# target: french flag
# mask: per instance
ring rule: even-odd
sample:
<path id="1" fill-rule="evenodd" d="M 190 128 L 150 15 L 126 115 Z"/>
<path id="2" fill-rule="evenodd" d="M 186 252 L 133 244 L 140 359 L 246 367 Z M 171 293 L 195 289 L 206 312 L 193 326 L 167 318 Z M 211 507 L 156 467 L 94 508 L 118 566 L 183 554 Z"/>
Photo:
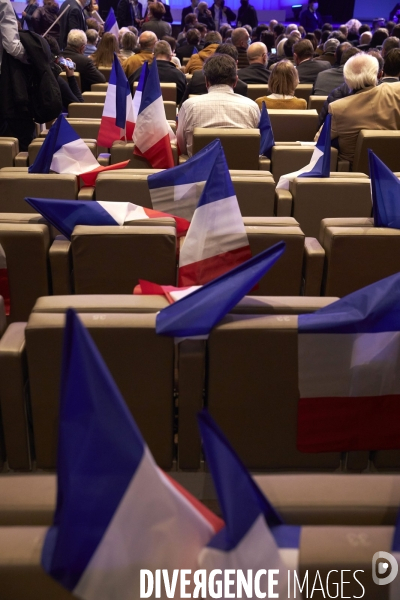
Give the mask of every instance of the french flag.
<path id="1" fill-rule="evenodd" d="M 115 140 L 132 140 L 135 121 L 132 98 L 128 81 L 116 54 L 115 53 L 111 72 L 97 141 L 100 146 L 110 148 Z"/>
<path id="2" fill-rule="evenodd" d="M 212 169 L 221 151 L 221 145 L 220 140 L 216 139 L 200 151 L 191 157 L 184 163 L 167 170 L 152 174 L 148 178 L 148 185 L 153 207 L 176 215 L 191 220 L 195 211 L 205 184 L 209 177 Z"/>
<path id="3" fill-rule="evenodd" d="M 214 326 L 248 293 L 279 259 L 285 251 L 285 242 L 279 242 L 242 264 L 205 285 L 195 289 L 191 288 L 170 291 L 175 302 L 161 311 L 156 316 L 156 333 L 183 339 L 190 337 L 207 337 Z"/>
<path id="4" fill-rule="evenodd" d="M 96 179 L 98 174 L 103 171 L 125 168 L 130 160 L 108 166 L 101 166 L 95 158 L 89 148 L 77 134 L 61 113 L 50 129 L 42 145 L 34 162 L 28 169 L 29 173 L 43 173 L 48 174 L 51 170 L 57 173 L 69 173 L 81 177 L 86 185 L 94 185 Z"/>
<path id="5" fill-rule="evenodd" d="M 184 235 L 190 226 L 189 222 L 177 217 L 149 209 L 127 202 L 89 201 L 83 201 L 34 198 L 29 197 L 24 200 L 65 236 L 70 239 L 75 226 L 80 225 L 99 226 L 126 225 L 138 220 L 142 220 L 163 217 L 170 217 L 175 219 L 178 237 Z"/>
<path id="6" fill-rule="evenodd" d="M 396 274 L 357 291 L 314 313 L 298 316 L 298 373 L 300 397 L 298 408 L 298 449 L 303 452 L 339 452 L 343 451 L 400 449 L 400 274 Z"/>
<path id="7" fill-rule="evenodd" d="M 119 29 L 113 8 L 111 7 L 109 11 L 105 22 L 104 23 L 104 32 L 109 32 L 116 36 L 116 37 L 118 41 L 119 33 Z"/>
<path id="8" fill-rule="evenodd" d="M 304 177 L 327 178 L 330 176 L 331 146 L 331 115 L 328 114 L 317 142 L 310 162 L 308 165 L 297 171 L 281 176 L 276 188 L 289 189 L 290 182 L 297 177 Z"/>
<path id="9" fill-rule="evenodd" d="M 161 285 L 145 280 L 139 279 L 139 283 L 134 287 L 134 295 L 158 295 L 165 296 L 169 303 L 172 304 L 201 287 L 202 286 L 179 287 L 168 285 Z"/>
<path id="10" fill-rule="evenodd" d="M 259 124 L 259 128 L 261 136 L 260 151 L 260 156 L 264 156 L 270 159 L 271 157 L 272 149 L 275 144 L 274 137 L 271 124 L 269 115 L 266 106 L 265 102 L 263 102 L 262 105 L 261 115 Z"/>
<path id="11" fill-rule="evenodd" d="M 374 224 L 377 227 L 387 227 L 400 229 L 400 204 L 399 200 L 400 194 L 400 181 L 386 165 L 374 154 L 372 150 L 368 149 L 369 164 L 371 183 L 371 188 L 373 208 Z"/>
<path id="12" fill-rule="evenodd" d="M 180 252 L 179 265 L 179 286 L 200 285 L 208 282 L 251 258 L 251 253 L 249 243 L 221 143 L 220 148 L 192 219 L 190 227 Z"/>
<path id="13" fill-rule="evenodd" d="M 400 565 L 400 512 L 399 510 L 397 517 L 396 523 L 392 545 L 391 553 L 395 559 L 397 563 L 397 567 L 399 571 Z M 389 600 L 397 600 L 400 596 L 400 578 L 398 575 L 391 584 L 389 588 L 390 596 Z"/>
<path id="14" fill-rule="evenodd" d="M 134 154 L 146 157 L 152 168 L 167 169 L 173 167 L 174 163 L 170 141 L 171 139 L 171 131 L 165 116 L 165 112 L 162 98 L 158 71 L 156 62 L 155 60 L 149 68 L 148 75 L 142 93 L 140 107 L 136 122 L 133 138 L 135 145 Z"/>
<path id="15" fill-rule="evenodd" d="M 241 569 L 246 577 L 249 569 L 254 574 L 264 569 L 264 574 L 258 581 L 259 591 L 247 585 L 242 597 L 252 598 L 269 597 L 287 597 L 288 566 L 284 560 L 284 550 L 281 554 L 271 529 L 278 526 L 281 543 L 285 544 L 285 538 L 297 538 L 298 545 L 301 528 L 285 526 L 280 516 L 262 493 L 244 465 L 218 426 L 206 411 L 202 411 L 198 418 L 205 456 L 215 487 L 225 525 L 211 540 L 199 555 L 199 566 L 209 571 L 216 569 Z M 269 581 L 272 575 L 271 570 L 275 570 L 274 577 L 275 585 Z"/>
<path id="16" fill-rule="evenodd" d="M 69 309 L 66 316 L 61 383 L 60 410 L 57 475 L 58 481 L 57 503 L 53 526 L 48 530 L 42 550 L 42 565 L 45 571 L 64 587 L 83 600 L 126 600 L 140 597 L 140 570 L 173 569 L 196 569 L 199 552 L 223 526 L 222 521 L 214 515 L 158 468 L 101 356 L 92 339 L 74 311 Z"/>
<path id="17" fill-rule="evenodd" d="M 133 100 L 133 110 L 134 126 L 135 126 L 139 112 L 140 108 L 143 91 L 148 77 L 149 69 L 148 63 L 147 61 L 143 64 L 138 83 Z"/>

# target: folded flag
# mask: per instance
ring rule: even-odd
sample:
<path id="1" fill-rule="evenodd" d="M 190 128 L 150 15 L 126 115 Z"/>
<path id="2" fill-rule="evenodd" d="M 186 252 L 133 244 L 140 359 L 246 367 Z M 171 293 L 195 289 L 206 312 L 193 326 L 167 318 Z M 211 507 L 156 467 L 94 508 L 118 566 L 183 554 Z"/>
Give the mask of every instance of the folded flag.
<path id="1" fill-rule="evenodd" d="M 97 139 L 98 145 L 110 148 L 115 140 L 132 140 L 135 120 L 134 117 L 133 102 L 128 81 L 116 54 L 114 52 L 114 58 L 103 111 L 100 127 Z"/>
<path id="2" fill-rule="evenodd" d="M 184 163 L 172 168 L 148 176 L 148 185 L 153 207 L 191 220 L 195 211 L 205 184 L 221 151 L 221 145 L 220 140 L 216 139 L 190 158 Z"/>
<path id="3" fill-rule="evenodd" d="M 281 176 L 276 188 L 289 189 L 289 182 L 298 177 L 305 177 L 326 178 L 330 176 L 331 146 L 331 116 L 329 113 L 325 121 L 313 153 L 310 163 L 300 170 Z"/>
<path id="4" fill-rule="evenodd" d="M 374 225 L 377 227 L 383 227 L 400 228 L 400 181 L 386 165 L 374 154 L 372 150 L 368 149 L 369 164 L 371 183 L 372 200 L 373 204 Z"/>
<path id="5" fill-rule="evenodd" d="M 285 558 L 286 548 L 296 545 L 297 561 L 300 536 L 300 527 L 284 525 L 283 520 L 261 491 L 219 427 L 206 411 L 202 411 L 198 418 L 205 456 L 215 487 L 225 525 L 211 540 L 199 555 L 199 566 L 208 570 L 216 569 L 241 569 L 246 576 L 248 568 L 254 573 L 261 569 L 277 569 L 274 579 L 278 582 L 272 591 L 281 597 L 287 597 L 287 569 L 297 565 L 289 551 Z M 267 576 L 261 579 L 261 592 L 269 592 Z M 278 530 L 279 545 L 275 539 L 273 533 L 274 529 Z M 249 598 L 262 597 L 254 592 Z"/>
<path id="6" fill-rule="evenodd" d="M 400 274 L 396 274 L 359 290 L 312 314 L 298 316 L 298 369 L 300 397 L 298 411 L 298 449 L 303 452 L 339 452 L 344 451 L 398 449 L 400 445 Z"/>
<path id="7" fill-rule="evenodd" d="M 251 252 L 248 239 L 221 143 L 219 141 L 219 151 L 211 170 L 209 177 L 203 190 L 186 237 L 180 252 L 179 265 L 179 286 L 200 285 L 208 282 L 247 260 L 251 257 Z"/>
<path id="8" fill-rule="evenodd" d="M 393 538 L 391 553 L 396 561 L 397 563 L 397 574 L 400 566 L 400 512 L 399 510 L 397 517 L 394 535 Z M 390 585 L 389 600 L 397 600 L 400 596 L 400 578 L 398 575 Z M 391 574 L 395 572 L 393 564 Z"/>
<path id="9" fill-rule="evenodd" d="M 177 217 L 149 209 L 127 202 L 92 201 L 47 199 L 26 197 L 26 201 L 31 206 L 65 236 L 70 239 L 75 226 L 80 225 L 98 226 L 121 225 L 126 225 L 135 221 L 163 217 L 170 217 L 175 220 L 178 236 L 184 235 L 189 227 L 189 222 Z"/>
<path id="10" fill-rule="evenodd" d="M 179 287 L 167 285 L 162 285 L 139 279 L 139 284 L 134 289 L 134 295 L 158 295 L 165 296 L 169 303 L 172 304 L 196 290 L 201 286 L 192 286 L 179 288 Z"/>
<path id="11" fill-rule="evenodd" d="M 223 525 L 220 520 L 158 468 L 96 346 L 74 311 L 67 311 L 62 365 L 57 473 L 58 479 L 57 505 L 53 525 L 47 533 L 42 552 L 42 565 L 45 571 L 75 595 L 82 599 L 123 600 L 140 597 L 140 569 L 196 569 L 199 552 Z"/>
<path id="12" fill-rule="evenodd" d="M 119 33 L 119 29 L 114 11 L 112 7 L 111 7 L 109 11 L 105 22 L 104 23 L 104 32 L 108 32 L 111 33 L 116 36 L 116 37 L 118 41 Z"/>
<path id="13" fill-rule="evenodd" d="M 68 173 L 81 176 L 86 185 L 93 185 L 98 173 L 107 170 L 113 170 L 123 168 L 130 162 L 126 161 L 105 167 L 99 165 L 89 148 L 77 134 L 62 114 L 57 119 L 50 129 L 42 145 L 34 162 L 28 169 L 29 173 L 42 173 L 47 174 L 51 170 L 57 173 Z"/>
<path id="14" fill-rule="evenodd" d="M 260 121 L 259 126 L 261 137 L 260 152 L 260 156 L 264 156 L 270 159 L 271 157 L 272 148 L 275 144 L 274 137 L 270 120 L 266 105 L 263 101 L 262 106 Z"/>
<path id="15" fill-rule="evenodd" d="M 133 99 L 133 109 L 134 123 L 136 124 L 137 117 L 140 109 L 141 100 L 144 87 L 148 77 L 149 69 L 147 60 L 143 65 L 141 71 L 138 83 Z"/>
<path id="16" fill-rule="evenodd" d="M 153 61 L 143 88 L 140 107 L 136 122 L 133 139 L 135 144 L 134 154 L 145 157 L 153 168 L 158 168 L 162 169 L 174 167 L 174 163 L 170 141 L 170 128 L 166 119 L 162 97 L 157 65 L 157 61 Z"/>
<path id="17" fill-rule="evenodd" d="M 261 278 L 275 263 L 285 251 L 285 242 L 280 242 L 232 270 L 207 284 L 173 304 L 160 311 L 156 318 L 156 333 L 182 338 L 202 336 L 208 336 L 211 330 L 247 293 L 251 291 Z"/>

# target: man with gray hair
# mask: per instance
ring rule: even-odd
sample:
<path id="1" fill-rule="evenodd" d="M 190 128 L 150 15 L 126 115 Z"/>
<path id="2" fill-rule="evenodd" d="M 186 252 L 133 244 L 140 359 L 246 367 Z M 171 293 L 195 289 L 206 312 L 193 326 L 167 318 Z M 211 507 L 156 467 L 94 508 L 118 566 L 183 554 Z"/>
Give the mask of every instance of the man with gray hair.
<path id="1" fill-rule="evenodd" d="M 249 61 L 247 56 L 247 52 L 249 45 L 250 41 L 250 37 L 248 32 L 246 28 L 242 27 L 237 27 L 239 28 L 234 29 L 231 37 L 232 43 L 236 48 L 238 52 L 238 68 L 240 69 L 244 67 L 249 65 Z"/>
<path id="2" fill-rule="evenodd" d="M 360 52 L 348 60 L 343 68 L 345 82 L 353 94 L 345 98 L 332 102 L 329 106 L 329 112 L 332 116 L 331 129 L 331 138 L 338 138 L 339 158 L 347 160 L 352 164 L 359 132 L 363 129 L 376 130 L 400 130 L 400 83 L 384 84 L 377 86 L 377 80 L 379 65 L 376 58 Z"/>
<path id="3" fill-rule="evenodd" d="M 87 38 L 85 32 L 78 29 L 74 29 L 69 32 L 67 39 L 67 45 L 62 54 L 64 57 L 69 58 L 76 64 L 76 72 L 80 72 L 81 82 L 81 86 L 82 92 L 89 91 L 91 90 L 91 85 L 95 83 L 105 83 L 106 81 L 104 76 L 95 66 L 91 58 L 84 55 L 84 51 L 87 44 Z"/>
<path id="4" fill-rule="evenodd" d="M 268 59 L 268 51 L 266 45 L 261 42 L 255 42 L 250 45 L 247 51 L 247 55 L 249 63 L 249 66 L 239 69 L 238 74 L 239 79 L 248 84 L 267 84 L 269 79 L 270 72 L 266 67 Z"/>

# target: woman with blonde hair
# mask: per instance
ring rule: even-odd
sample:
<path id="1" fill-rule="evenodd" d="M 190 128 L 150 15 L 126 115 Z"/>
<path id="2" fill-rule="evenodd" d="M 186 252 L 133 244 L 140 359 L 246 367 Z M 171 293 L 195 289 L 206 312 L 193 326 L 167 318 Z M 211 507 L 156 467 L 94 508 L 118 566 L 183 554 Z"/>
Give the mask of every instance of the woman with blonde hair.
<path id="1" fill-rule="evenodd" d="M 120 59 L 119 52 L 119 45 L 116 36 L 111 33 L 107 32 L 103 34 L 103 35 L 98 45 L 97 49 L 90 57 L 94 63 L 97 68 L 102 67 L 112 67 L 115 52 Z"/>
<path id="2" fill-rule="evenodd" d="M 295 97 L 295 90 L 299 82 L 298 73 L 291 61 L 287 60 L 281 60 L 272 66 L 271 73 L 268 83 L 268 87 L 271 94 L 268 96 L 264 96 L 255 100 L 261 110 L 263 101 L 268 109 L 307 109 L 307 104 L 305 99 Z"/>

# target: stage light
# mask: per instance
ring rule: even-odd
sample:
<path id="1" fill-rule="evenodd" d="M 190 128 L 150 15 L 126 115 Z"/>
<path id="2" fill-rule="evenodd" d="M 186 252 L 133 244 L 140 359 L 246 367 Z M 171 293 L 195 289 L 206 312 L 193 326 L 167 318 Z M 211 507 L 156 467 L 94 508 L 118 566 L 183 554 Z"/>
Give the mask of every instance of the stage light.
<path id="1" fill-rule="evenodd" d="M 302 4 L 296 4 L 291 6 L 293 13 L 294 20 L 299 20 L 300 13 L 303 7 Z"/>

